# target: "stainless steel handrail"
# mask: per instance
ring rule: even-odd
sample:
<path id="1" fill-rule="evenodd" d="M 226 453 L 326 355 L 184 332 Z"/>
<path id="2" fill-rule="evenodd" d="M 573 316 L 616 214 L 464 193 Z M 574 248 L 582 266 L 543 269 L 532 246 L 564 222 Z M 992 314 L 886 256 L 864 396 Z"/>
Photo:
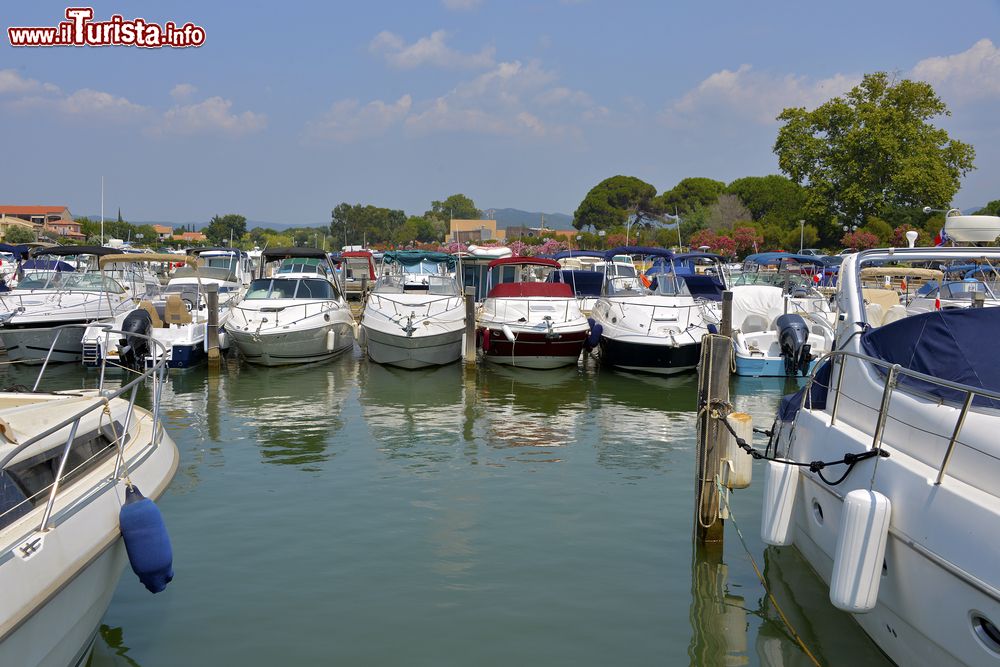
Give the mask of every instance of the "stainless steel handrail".
<path id="1" fill-rule="evenodd" d="M 81 419 L 96 410 L 102 409 L 107 402 L 122 395 L 128 391 L 132 392 L 128 405 L 121 439 L 117 444 L 119 448 L 113 479 L 117 479 L 123 466 L 125 439 L 134 409 L 136 392 L 139 384 L 149 379 L 154 379 L 153 416 L 153 427 L 152 441 L 154 445 L 159 442 L 159 431 L 161 427 L 159 418 L 160 396 L 159 386 L 165 381 L 166 353 L 166 345 L 148 335 L 122 331 L 113 329 L 110 324 L 69 324 L 51 328 L 60 330 L 55 338 L 34 386 L 36 391 L 44 373 L 49 357 L 62 329 L 96 327 L 103 329 L 109 334 L 137 336 L 159 346 L 162 352 L 156 362 L 133 380 L 110 392 L 103 391 L 103 371 L 102 375 L 102 387 L 98 389 L 101 400 L 31 437 L 6 454 L 0 461 L 0 470 L 4 469 L 12 459 L 29 447 L 70 425 L 70 433 L 63 451 L 55 478 L 52 484 L 39 530 L 44 531 L 49 528 L 48 524 L 52 513 L 60 484 L 64 476 L 66 463 Z"/>
<path id="2" fill-rule="evenodd" d="M 877 421 L 873 438 L 872 449 L 880 448 L 892 392 L 898 385 L 899 376 L 906 376 L 931 384 L 951 389 L 965 394 L 965 398 L 956 420 L 948 445 L 936 476 L 935 485 L 941 484 L 956 444 L 960 444 L 958 439 L 975 396 L 979 396 L 1000 402 L 1000 392 L 975 387 L 921 373 L 871 356 L 846 350 L 833 350 L 825 354 L 816 362 L 803 394 L 801 408 L 812 410 L 811 399 L 811 389 L 816 380 L 817 371 L 825 361 L 838 366 L 836 386 L 828 385 L 827 390 L 834 390 L 834 396 L 831 408 L 831 426 L 835 425 L 837 417 L 846 360 L 851 358 L 887 369 Z"/>

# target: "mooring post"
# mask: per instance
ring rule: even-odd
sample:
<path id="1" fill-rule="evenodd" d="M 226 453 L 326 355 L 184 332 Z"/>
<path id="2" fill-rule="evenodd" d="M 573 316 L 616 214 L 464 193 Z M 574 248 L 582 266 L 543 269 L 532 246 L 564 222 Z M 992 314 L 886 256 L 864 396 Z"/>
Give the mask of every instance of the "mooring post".
<path id="1" fill-rule="evenodd" d="M 732 319 L 733 297 L 733 292 L 729 290 L 725 290 L 722 294 L 722 311 L 720 331 L 722 336 L 732 337 Z"/>
<path id="2" fill-rule="evenodd" d="M 218 323 L 219 319 L 218 306 L 218 285 L 214 283 L 209 283 L 205 285 L 205 293 L 207 309 L 206 340 L 207 355 L 209 360 L 216 360 L 220 358 Z"/>
<path id="3" fill-rule="evenodd" d="M 465 332 L 463 357 L 466 364 L 475 364 L 477 351 L 476 344 L 475 298 L 476 290 L 475 286 L 466 286 L 464 290 L 465 306 Z"/>
<path id="4" fill-rule="evenodd" d="M 695 496 L 696 536 L 699 542 L 723 542 L 724 524 L 720 514 L 720 500 L 717 481 L 721 481 L 721 472 L 725 427 L 722 423 L 717 409 L 718 403 L 729 403 L 729 384 L 732 353 L 732 341 L 728 337 L 710 334 L 703 337 L 698 386 L 698 437 L 696 463 L 697 470 Z"/>

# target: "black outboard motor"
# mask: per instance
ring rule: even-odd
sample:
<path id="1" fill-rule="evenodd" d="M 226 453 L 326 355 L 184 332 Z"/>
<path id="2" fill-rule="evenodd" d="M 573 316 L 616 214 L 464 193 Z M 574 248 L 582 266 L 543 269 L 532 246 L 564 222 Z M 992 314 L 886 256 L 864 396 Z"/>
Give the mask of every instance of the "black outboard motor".
<path id="1" fill-rule="evenodd" d="M 803 376 L 808 372 L 809 364 L 812 359 L 808 342 L 809 330 L 804 320 L 799 314 L 785 314 L 777 317 L 776 324 L 781 353 L 784 358 L 786 375 L 797 375 L 800 371 Z"/>
<path id="2" fill-rule="evenodd" d="M 150 344 L 148 339 L 136 334 L 147 336 L 151 335 L 152 327 L 152 320 L 150 315 L 146 310 L 136 309 L 126 316 L 122 325 L 124 336 L 119 342 L 119 358 L 122 364 L 135 370 L 143 370 L 145 359 L 150 354 Z"/>

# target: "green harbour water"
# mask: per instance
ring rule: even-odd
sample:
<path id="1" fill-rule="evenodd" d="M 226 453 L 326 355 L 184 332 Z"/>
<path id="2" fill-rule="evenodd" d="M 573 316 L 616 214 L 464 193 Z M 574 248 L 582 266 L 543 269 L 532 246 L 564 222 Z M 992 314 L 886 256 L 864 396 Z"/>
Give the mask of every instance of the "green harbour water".
<path id="1" fill-rule="evenodd" d="M 126 569 L 104 621 L 90 664 L 94 667 L 136 665 L 810 665 L 761 587 L 730 520 L 721 561 L 692 548 L 696 377 L 626 374 L 592 366 L 546 371 L 455 365 L 419 372 L 372 365 L 357 352 L 325 364 L 285 368 L 256 368 L 229 357 L 217 373 L 203 368 L 171 373 L 163 400 L 166 427 L 181 451 L 177 475 L 159 503 L 172 537 L 176 577 L 164 593 L 151 596 Z M 763 468 L 755 466 L 753 486 L 731 496 L 735 518 L 777 601 L 807 646 L 824 666 L 889 664 L 849 616 L 831 607 L 825 587 L 793 548 L 766 548 L 758 539 Z M 794 388 L 777 379 L 737 379 L 733 381 L 734 403 L 767 427 L 781 394 Z M 41 388 L 64 389 L 96 385 L 98 374 L 73 365 L 50 368 Z M 32 369 L 4 367 L 3 386 L 34 378 Z"/>

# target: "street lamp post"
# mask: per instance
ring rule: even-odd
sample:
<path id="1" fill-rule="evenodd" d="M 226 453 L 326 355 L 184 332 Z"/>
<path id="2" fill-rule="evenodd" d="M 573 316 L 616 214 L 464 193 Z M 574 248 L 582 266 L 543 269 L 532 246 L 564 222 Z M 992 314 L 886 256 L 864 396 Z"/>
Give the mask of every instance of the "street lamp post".
<path id="1" fill-rule="evenodd" d="M 804 220 L 800 220 L 800 254 L 802 254 L 804 247 Z"/>

